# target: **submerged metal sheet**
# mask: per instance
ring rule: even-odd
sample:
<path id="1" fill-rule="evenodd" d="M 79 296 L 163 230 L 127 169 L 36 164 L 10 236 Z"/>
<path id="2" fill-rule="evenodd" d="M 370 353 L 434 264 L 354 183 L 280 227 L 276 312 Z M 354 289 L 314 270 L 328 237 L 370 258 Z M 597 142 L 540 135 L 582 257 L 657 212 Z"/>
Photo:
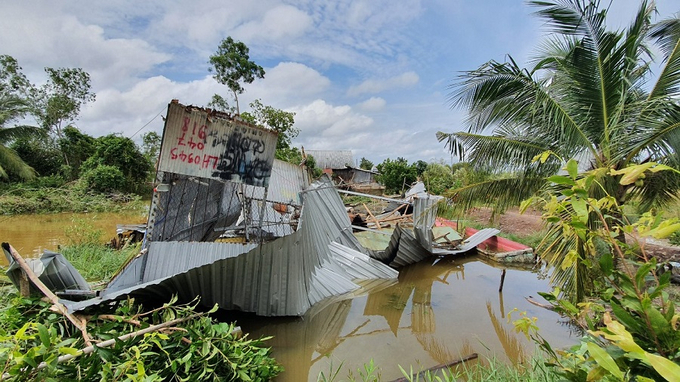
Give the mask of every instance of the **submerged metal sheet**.
<path id="1" fill-rule="evenodd" d="M 396 255 L 389 264 L 391 267 L 396 268 L 419 262 L 433 255 L 427 248 L 425 248 L 410 230 L 402 228 L 401 226 L 397 225 L 394 234 L 399 236 L 398 247 L 396 251 Z"/>

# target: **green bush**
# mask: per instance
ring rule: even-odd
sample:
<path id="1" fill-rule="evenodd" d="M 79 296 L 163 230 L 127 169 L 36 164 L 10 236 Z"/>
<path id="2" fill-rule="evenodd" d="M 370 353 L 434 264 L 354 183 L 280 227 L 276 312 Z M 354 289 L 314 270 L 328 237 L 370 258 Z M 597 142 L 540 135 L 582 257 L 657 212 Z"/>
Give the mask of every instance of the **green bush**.
<path id="1" fill-rule="evenodd" d="M 381 163 L 377 165 L 377 170 L 381 174 L 377 176 L 377 180 L 386 187 L 386 193 L 399 193 L 410 187 L 411 184 L 417 180 L 418 174 L 418 169 L 415 164 L 409 165 L 406 159 L 400 157 L 395 160 L 386 159 Z"/>
<path id="2" fill-rule="evenodd" d="M 121 191 L 125 189 L 126 185 L 126 180 L 124 174 L 115 166 L 100 164 L 94 168 L 86 171 L 82 174 L 82 178 L 90 190 L 102 193 Z"/>
<path id="3" fill-rule="evenodd" d="M 102 311 L 88 319 L 86 326 L 89 336 L 97 343 L 155 325 L 171 322 L 170 328 L 118 340 L 111 347 L 95 347 L 93 352 L 85 353 L 81 351 L 86 345 L 82 336 L 64 317 L 51 311 L 50 304 L 37 299 L 22 298 L 14 295 L 4 297 L 7 304 L 0 312 L 0 362 L 4 381 L 47 380 L 102 380 L 149 381 L 269 381 L 283 370 L 271 356 L 268 348 L 262 347 L 265 339 L 253 340 L 238 335 L 232 324 L 216 322 L 208 316 L 209 312 L 197 313 L 192 305 L 175 306 L 170 303 L 152 311 L 146 312 L 129 300 L 102 307 Z"/>
<path id="4" fill-rule="evenodd" d="M 554 306 L 556 310 L 583 326 L 586 335 L 578 345 L 567 351 L 556 351 L 537 333 L 534 321 L 525 315 L 514 322 L 517 329 L 533 337 L 551 358 L 551 363 L 559 374 L 569 381 L 614 380 L 677 380 L 680 375 L 680 332 L 678 324 L 680 317 L 667 292 L 670 282 L 670 272 L 658 274 L 656 259 L 648 257 L 637 237 L 663 238 L 680 229 L 680 219 L 660 219 L 646 212 L 634 224 L 627 221 L 623 209 L 612 196 L 606 195 L 600 199 L 589 197 L 585 189 L 594 181 L 593 173 L 577 174 L 575 161 L 571 160 L 567 164 L 570 176 L 554 176 L 550 180 L 565 186 L 559 199 L 554 196 L 543 203 L 544 218 L 550 223 L 549 233 L 541 247 L 553 269 L 552 282 L 559 286 L 551 293 L 539 293 Z M 657 164 L 649 162 L 643 165 L 635 165 L 616 171 L 626 174 L 619 182 L 635 182 L 644 178 L 646 171 Z M 666 166 L 659 165 L 649 171 L 678 171 Z M 629 235 L 636 245 L 621 240 L 624 233 Z"/>

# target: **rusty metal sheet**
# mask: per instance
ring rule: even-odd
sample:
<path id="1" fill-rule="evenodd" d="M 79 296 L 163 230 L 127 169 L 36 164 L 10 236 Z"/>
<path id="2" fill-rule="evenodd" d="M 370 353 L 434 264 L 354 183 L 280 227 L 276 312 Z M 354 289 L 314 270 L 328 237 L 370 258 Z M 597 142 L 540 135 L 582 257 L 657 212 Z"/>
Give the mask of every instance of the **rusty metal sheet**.
<path id="1" fill-rule="evenodd" d="M 191 176 L 226 180 L 259 186 L 267 186 L 271 174 L 277 140 L 277 133 L 267 129 L 229 118 L 226 114 L 216 113 L 206 109 L 182 105 L 173 101 L 168 107 L 159 162 L 159 171 L 169 172 Z"/>

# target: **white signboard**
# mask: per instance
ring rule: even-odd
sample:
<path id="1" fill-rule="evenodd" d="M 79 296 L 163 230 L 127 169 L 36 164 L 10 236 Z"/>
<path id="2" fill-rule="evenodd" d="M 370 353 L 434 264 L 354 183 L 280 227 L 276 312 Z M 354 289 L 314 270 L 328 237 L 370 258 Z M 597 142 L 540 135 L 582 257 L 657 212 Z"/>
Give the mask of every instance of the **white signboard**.
<path id="1" fill-rule="evenodd" d="M 169 172 L 205 178 L 216 178 L 258 186 L 268 187 L 277 143 L 277 133 L 267 129 L 228 119 L 222 114 L 212 115 L 207 110 L 195 107 L 187 107 L 173 101 L 169 105 L 165 126 L 159 163 L 159 171 Z"/>

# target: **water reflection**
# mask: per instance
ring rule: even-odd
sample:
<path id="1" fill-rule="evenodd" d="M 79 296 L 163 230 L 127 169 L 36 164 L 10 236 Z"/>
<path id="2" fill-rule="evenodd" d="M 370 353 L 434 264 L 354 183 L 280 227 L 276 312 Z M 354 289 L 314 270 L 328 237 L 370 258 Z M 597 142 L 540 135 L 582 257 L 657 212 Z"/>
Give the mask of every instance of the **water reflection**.
<path id="1" fill-rule="evenodd" d="M 348 369 L 357 374 L 356 370 L 371 359 L 382 369 L 383 380 L 391 380 L 400 377 L 398 365 L 428 368 L 476 353 L 509 362 L 523 362 L 535 346 L 513 331 L 513 326 L 505 318 L 505 305 L 525 311 L 531 316 L 537 316 L 543 335 L 557 347 L 573 343 L 569 336 L 569 328 L 561 325 L 556 314 L 527 303 L 523 298 L 548 289 L 547 282 L 528 271 L 508 269 L 503 294 L 498 293 L 500 270 L 473 258 L 463 259 L 444 259 L 436 264 L 420 263 L 402 269 L 397 283 L 382 289 L 371 291 L 366 295 L 334 303 L 300 319 L 270 319 L 257 318 L 239 322 L 251 336 L 275 335 L 269 344 L 274 350 L 274 356 L 287 368 L 278 381 L 315 381 L 320 372 L 329 373 L 330 362 L 336 367 L 342 363 L 341 377 L 346 377 Z"/>

